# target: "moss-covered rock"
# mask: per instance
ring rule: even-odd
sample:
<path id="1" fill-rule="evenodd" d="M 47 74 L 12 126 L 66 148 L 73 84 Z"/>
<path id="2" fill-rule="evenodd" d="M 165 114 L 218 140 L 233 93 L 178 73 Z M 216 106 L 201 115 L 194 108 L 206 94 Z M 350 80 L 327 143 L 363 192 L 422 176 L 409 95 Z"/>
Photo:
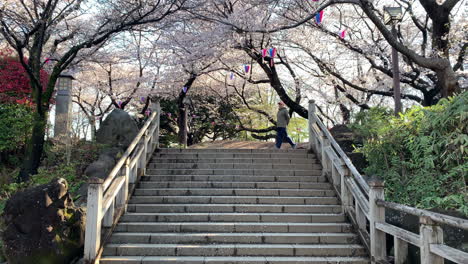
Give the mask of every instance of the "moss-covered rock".
<path id="1" fill-rule="evenodd" d="M 24 190 L 13 195 L 8 201 L 5 208 L 3 217 L 6 227 L 2 237 L 4 244 L 4 252 L 9 264 L 33 264 L 59 264 L 68 263 L 82 253 L 84 239 L 85 215 L 82 209 L 75 207 L 68 191 L 68 184 L 65 179 L 54 179 L 49 183 Z"/>

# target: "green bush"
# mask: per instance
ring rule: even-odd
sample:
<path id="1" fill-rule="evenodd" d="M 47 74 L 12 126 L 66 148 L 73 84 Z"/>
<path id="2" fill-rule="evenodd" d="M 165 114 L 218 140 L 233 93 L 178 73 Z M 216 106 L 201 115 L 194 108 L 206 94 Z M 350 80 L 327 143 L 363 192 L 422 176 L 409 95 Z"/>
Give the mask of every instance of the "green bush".
<path id="1" fill-rule="evenodd" d="M 32 129 L 32 124 L 33 116 L 32 109 L 28 106 L 16 104 L 0 104 L 0 162 L 4 165 L 14 166 L 18 164 L 22 153 L 20 153 L 24 147 L 27 140 L 30 136 Z"/>
<path id="2" fill-rule="evenodd" d="M 405 204 L 422 208 L 440 208 L 459 211 L 468 216 L 468 194 L 466 186 L 468 166 L 468 91 L 456 97 L 442 100 L 436 105 L 431 107 L 414 107 L 397 117 L 392 116 L 391 111 L 380 108 L 375 108 L 357 115 L 352 127 L 357 132 L 364 137 L 364 147 L 357 149 L 364 154 L 370 164 L 365 170 L 366 174 L 383 177 L 386 183 L 386 199 Z"/>

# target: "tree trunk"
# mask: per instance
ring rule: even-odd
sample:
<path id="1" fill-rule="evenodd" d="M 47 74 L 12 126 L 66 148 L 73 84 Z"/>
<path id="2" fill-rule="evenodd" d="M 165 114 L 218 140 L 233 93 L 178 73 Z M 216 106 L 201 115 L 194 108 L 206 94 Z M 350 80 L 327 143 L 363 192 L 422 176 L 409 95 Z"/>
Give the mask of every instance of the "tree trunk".
<path id="1" fill-rule="evenodd" d="M 255 60 L 269 78 L 271 87 L 275 90 L 277 94 L 280 98 L 291 110 L 295 112 L 300 116 L 306 119 L 308 118 L 308 110 L 303 107 L 290 98 L 283 86 L 276 70 L 275 66 L 269 68 L 269 58 L 266 58 L 266 63 L 263 62 L 261 55 L 256 53 L 252 52 L 252 49 L 256 49 L 253 47 L 248 47 L 243 49 L 251 58 Z"/>
<path id="2" fill-rule="evenodd" d="M 450 20 L 450 14 L 454 6 L 460 1 L 446 1 L 442 4 L 438 4 L 437 1 L 429 0 L 420 0 L 420 2 L 423 7 L 432 21 L 432 48 L 440 53 L 436 55 L 438 56 L 446 58 L 447 62 L 444 69 L 436 71 L 437 79 L 436 85 L 440 90 L 442 97 L 452 96 L 456 93 L 460 92 L 461 90 L 449 59 L 449 49 L 450 51 L 449 35 L 451 27 Z"/>
<path id="3" fill-rule="evenodd" d="M 19 174 L 18 182 L 24 182 L 29 180 L 30 176 L 37 174 L 37 170 L 40 164 L 43 152 L 44 145 L 45 129 L 47 122 L 47 116 L 36 112 L 34 115 L 32 136 L 30 141 L 27 145 L 25 156 L 22 167 Z"/>
<path id="4" fill-rule="evenodd" d="M 177 102 L 178 106 L 178 121 L 177 123 L 179 128 L 179 132 L 178 136 L 179 140 L 179 144 L 184 145 L 188 144 L 187 143 L 187 114 L 188 108 L 187 110 L 188 104 L 186 107 L 184 104 L 184 99 L 189 90 L 198 76 L 196 74 L 192 73 L 191 74 L 184 86 L 186 88 L 185 92 L 183 91 L 180 92 L 178 98 Z"/>
<path id="5" fill-rule="evenodd" d="M 451 67 L 447 67 L 443 70 L 437 72 L 438 86 L 443 87 L 442 92 L 442 96 L 445 97 L 452 96 L 456 93 L 457 93 L 461 91 L 458 81 L 454 72 Z"/>
<path id="6" fill-rule="evenodd" d="M 179 107 L 178 125 L 179 127 L 179 144 L 186 146 L 187 146 L 187 108 L 185 107 Z"/>
<path id="7" fill-rule="evenodd" d="M 93 143 L 96 139 L 96 121 L 94 116 L 93 116 L 89 118 L 89 123 L 91 127 L 91 132 L 90 134 L 91 140 Z"/>

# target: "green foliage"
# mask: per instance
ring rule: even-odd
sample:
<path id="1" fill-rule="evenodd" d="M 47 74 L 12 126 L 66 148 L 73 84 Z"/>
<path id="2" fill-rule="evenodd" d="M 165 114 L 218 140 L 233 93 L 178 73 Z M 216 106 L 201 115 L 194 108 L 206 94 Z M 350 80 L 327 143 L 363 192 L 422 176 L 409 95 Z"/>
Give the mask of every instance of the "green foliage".
<path id="1" fill-rule="evenodd" d="M 431 107 L 414 107 L 398 117 L 392 116 L 389 110 L 378 108 L 358 114 L 352 128 L 364 137 L 364 146 L 357 150 L 364 153 L 370 165 L 365 169 L 366 174 L 382 176 L 386 182 L 386 199 L 422 208 L 432 208 L 455 209 L 468 216 L 468 195 L 466 184 L 468 177 L 468 91 L 456 97 L 442 100 L 437 104 Z"/>
<path id="2" fill-rule="evenodd" d="M 234 114 L 234 110 L 233 105 L 220 98 L 214 96 L 200 95 L 195 94 L 191 96 L 193 107 L 189 107 L 188 118 L 188 128 L 189 126 L 188 141 L 189 145 L 196 144 L 201 142 L 209 138 L 220 138 L 227 139 L 236 136 L 236 124 L 237 120 Z M 178 117 L 178 107 L 176 99 L 163 99 L 161 102 L 161 107 L 163 110 L 161 117 L 161 129 L 160 144 L 163 146 L 171 146 L 178 143 L 178 121 L 180 117 Z"/>
<path id="3" fill-rule="evenodd" d="M 92 144 L 85 142 L 79 142 L 74 145 L 71 160 L 74 161 L 67 165 L 65 159 L 66 156 L 64 146 L 51 144 L 50 142 L 46 142 L 45 149 L 45 156 L 42 162 L 43 166 L 39 167 L 38 174 L 33 176 L 28 182 L 17 183 L 15 178 L 18 174 L 18 169 L 8 171 L 9 182 L 2 184 L 0 188 L 0 214 L 1 214 L 8 198 L 16 192 L 23 190 L 29 187 L 35 186 L 47 183 L 56 178 L 62 178 L 67 179 L 69 191 L 74 199 L 80 198 L 75 195 L 82 183 L 86 181 L 86 179 L 83 173 L 87 165 L 97 159 L 97 154 L 101 146 L 96 144 Z"/>
<path id="4" fill-rule="evenodd" d="M 293 139 L 294 142 L 303 142 L 304 140 L 308 140 L 308 120 L 301 117 L 294 117 L 290 119 L 290 122 L 288 126 L 288 132 L 289 136 Z"/>
<path id="5" fill-rule="evenodd" d="M 32 124 L 33 116 L 32 109 L 28 106 L 16 104 L 0 104 L 0 162 L 5 165 L 16 166 L 19 162 L 19 154 L 25 145 L 26 141 L 30 136 L 32 129 Z"/>

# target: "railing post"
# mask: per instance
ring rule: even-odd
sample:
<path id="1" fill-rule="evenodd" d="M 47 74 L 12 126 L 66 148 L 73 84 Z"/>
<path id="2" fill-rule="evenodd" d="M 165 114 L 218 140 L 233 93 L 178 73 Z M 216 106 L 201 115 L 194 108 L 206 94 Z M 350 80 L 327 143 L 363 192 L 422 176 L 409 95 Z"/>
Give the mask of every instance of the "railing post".
<path id="1" fill-rule="evenodd" d="M 136 183 L 138 176 L 138 162 L 139 164 L 138 160 L 131 169 L 130 183 L 134 184 L 135 183 Z"/>
<path id="2" fill-rule="evenodd" d="M 315 116 L 316 109 L 315 102 L 314 100 L 309 100 L 308 113 L 308 123 L 309 141 L 309 145 L 308 147 L 309 151 L 317 151 L 317 146 L 316 139 L 314 136 L 313 125 L 316 123 Z"/>
<path id="3" fill-rule="evenodd" d="M 114 199 L 104 215 L 102 222 L 102 227 L 108 228 L 112 227 L 113 222 L 114 218 L 115 210 L 115 201 Z"/>
<path id="4" fill-rule="evenodd" d="M 349 169 L 346 167 L 344 167 L 343 170 L 343 174 L 341 175 L 340 192 L 342 204 L 342 212 L 345 213 L 347 212 L 349 206 L 351 206 L 352 202 L 352 195 L 348 189 L 347 185 L 346 184 L 346 178 L 349 177 L 350 173 Z"/>
<path id="5" fill-rule="evenodd" d="M 408 251 L 408 243 L 405 241 L 401 239 L 399 239 L 396 235 L 394 238 L 394 252 L 395 264 L 402 264 L 407 263 Z"/>
<path id="6" fill-rule="evenodd" d="M 356 220 L 359 230 L 364 231 L 366 231 L 366 217 L 363 210 L 362 211 L 361 207 L 360 207 L 358 202 L 355 203 L 355 208 Z"/>
<path id="7" fill-rule="evenodd" d="M 443 244 L 443 232 L 442 228 L 429 218 L 430 217 L 422 216 L 420 218 L 420 240 L 421 248 L 420 246 L 421 258 L 421 263 L 440 264 L 444 264 L 444 258 L 434 254 L 430 253 L 430 244 Z"/>
<path id="8" fill-rule="evenodd" d="M 84 260 L 88 263 L 94 263 L 100 246 L 101 231 L 102 211 L 103 188 L 102 186 L 103 180 L 99 178 L 90 178 L 88 182 L 89 186 L 88 187 L 87 210 L 86 224 L 85 235 L 84 256 Z"/>
<path id="9" fill-rule="evenodd" d="M 329 166 L 330 157 L 328 155 L 326 150 L 331 146 L 330 141 L 326 136 L 322 136 L 321 157 L 322 169 L 322 173 L 323 175 L 328 174 L 330 169 Z"/>
<path id="10" fill-rule="evenodd" d="M 118 207 L 122 208 L 125 212 L 127 207 L 127 203 L 126 202 L 128 195 L 130 179 L 131 170 L 130 167 L 131 158 L 127 158 L 126 161 L 124 171 L 125 182 L 119 194 L 116 199 L 116 203 Z"/>
<path id="11" fill-rule="evenodd" d="M 148 131 L 146 130 L 144 135 L 141 140 L 142 140 L 142 143 L 143 151 L 139 158 L 140 160 L 140 169 L 141 175 L 145 175 L 146 173 L 146 160 L 148 151 L 148 147 L 147 142 Z"/>
<path id="12" fill-rule="evenodd" d="M 339 180 L 338 178 L 339 174 L 336 168 L 334 167 L 336 166 L 340 166 L 340 165 L 332 163 L 332 175 L 331 173 L 332 185 L 333 185 L 335 190 L 337 190 L 337 189 L 339 185 Z"/>
<path id="13" fill-rule="evenodd" d="M 376 223 L 385 223 L 385 207 L 381 207 L 376 204 L 376 200 L 384 200 L 384 181 L 377 179 L 373 179 L 369 181 L 370 190 L 369 193 L 369 206 L 370 236 L 371 258 L 371 263 L 377 263 L 380 261 L 386 261 L 386 242 L 385 233 L 377 229 L 375 226 Z"/>
<path id="14" fill-rule="evenodd" d="M 159 99 L 160 98 L 156 98 L 156 102 L 154 102 L 156 110 L 156 118 L 155 122 L 156 128 L 154 131 L 154 141 L 156 146 L 155 147 L 157 150 L 159 147 L 159 129 L 161 121 L 161 103 Z"/>

